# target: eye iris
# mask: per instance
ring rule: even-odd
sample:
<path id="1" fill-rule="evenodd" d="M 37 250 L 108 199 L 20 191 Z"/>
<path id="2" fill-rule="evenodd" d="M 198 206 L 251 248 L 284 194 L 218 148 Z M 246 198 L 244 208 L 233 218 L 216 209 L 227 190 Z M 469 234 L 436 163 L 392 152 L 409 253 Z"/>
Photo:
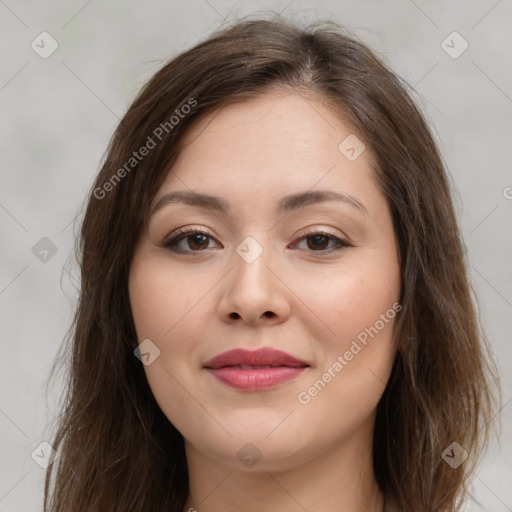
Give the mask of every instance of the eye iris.
<path id="1" fill-rule="evenodd" d="M 208 240 L 207 242 L 208 236 L 206 235 L 197 233 L 197 234 L 190 235 L 186 238 L 189 242 L 189 247 L 192 249 L 202 249 L 207 248 L 208 244 Z M 201 247 L 194 247 L 195 243 L 199 240 L 200 240 L 198 244 Z M 206 246 L 203 246 L 203 245 L 206 240 Z M 192 238 L 193 242 L 191 244 L 190 241 Z"/>
<path id="2" fill-rule="evenodd" d="M 319 235 L 313 235 L 309 237 L 308 238 L 308 248 L 313 249 L 325 249 L 329 242 L 329 238 L 327 236 L 318 234 Z M 310 240 L 315 240 L 313 247 L 310 241 Z M 318 243 L 323 247 L 319 247 L 314 244 Z M 324 243 L 322 245 L 322 239 Z"/>

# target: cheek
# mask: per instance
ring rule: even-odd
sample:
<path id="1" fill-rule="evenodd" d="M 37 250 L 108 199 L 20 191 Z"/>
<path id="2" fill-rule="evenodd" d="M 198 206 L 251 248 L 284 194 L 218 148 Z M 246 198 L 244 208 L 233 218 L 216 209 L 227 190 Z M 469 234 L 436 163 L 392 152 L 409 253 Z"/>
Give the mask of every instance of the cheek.
<path id="1" fill-rule="evenodd" d="M 186 272 L 170 268 L 169 262 L 164 259 L 141 259 L 132 266 L 129 282 L 129 290 L 132 313 L 139 343 L 145 339 L 149 339 L 158 347 L 159 355 L 151 365 L 143 366 L 156 398 L 160 396 L 178 396 L 179 385 L 189 381 L 192 374 L 201 367 L 201 342 L 205 336 L 205 325 L 211 324 L 211 312 L 208 308 L 207 294 L 215 282 L 214 277 L 198 272 Z"/>
<path id="2" fill-rule="evenodd" d="M 306 279 L 294 281 L 294 287 L 299 297 L 304 297 L 303 302 L 306 307 L 309 328 L 312 335 L 322 342 L 324 351 L 330 353 L 347 350 L 354 339 L 361 334 L 360 338 L 364 338 L 364 333 L 377 324 L 377 329 L 382 332 L 381 338 L 389 338 L 391 329 L 396 312 L 393 306 L 400 297 L 400 270 L 396 260 L 383 258 L 381 252 L 380 257 L 358 257 L 356 262 L 350 262 L 342 268 L 336 269 L 332 268 L 320 273 L 310 273 Z M 388 313 L 383 322 L 380 318 Z"/>
<path id="3" fill-rule="evenodd" d="M 322 319 L 329 325 L 334 333 L 322 339 L 318 346 L 323 352 L 321 361 L 296 398 L 299 409 L 310 424 L 313 431 L 322 431 L 326 438 L 349 435 L 366 422 L 378 404 L 390 375 L 396 351 L 393 329 L 395 320 L 401 308 L 396 301 L 397 296 L 393 288 L 384 289 L 378 287 L 376 282 L 356 279 L 350 282 L 344 289 L 346 293 L 331 296 L 332 300 L 324 304 Z M 329 418 L 326 422 L 326 410 Z"/>
<path id="4" fill-rule="evenodd" d="M 191 418 L 202 418 L 201 408 L 191 397 L 187 390 L 192 390 L 190 375 L 196 363 L 200 365 L 200 355 L 196 346 L 204 330 L 199 320 L 207 315 L 198 301 L 201 296 L 200 290 L 204 285 L 205 293 L 209 288 L 203 279 L 197 278 L 195 283 L 192 275 L 178 272 L 171 272 L 167 264 L 164 269 L 162 262 L 153 262 L 149 265 L 147 261 L 139 263 L 134 262 L 130 271 L 129 292 L 132 313 L 139 343 L 145 339 L 150 339 L 159 349 L 159 354 L 152 363 L 144 366 L 145 374 L 155 399 L 164 413 L 178 430 L 183 432 L 190 428 Z"/>
<path id="5" fill-rule="evenodd" d="M 308 298 L 307 305 L 317 315 L 311 315 L 310 329 L 319 342 L 318 349 L 322 352 L 319 364 L 304 388 L 298 401 L 310 418 L 318 418 L 318 428 L 320 428 L 325 410 L 329 408 L 331 421 L 330 425 L 354 428 L 375 408 L 384 390 L 390 374 L 396 350 L 393 329 L 396 318 L 401 308 L 398 302 L 400 295 L 400 270 L 398 262 L 391 251 L 382 251 L 366 252 L 337 273 L 329 270 L 329 279 L 324 275 L 310 276 L 300 293 Z M 328 286 L 320 286 L 321 282 L 329 282 Z"/>
<path id="6" fill-rule="evenodd" d="M 187 328 L 196 324 L 195 318 L 204 314 L 201 307 L 201 300 L 206 294 L 210 287 L 204 275 L 201 276 L 192 272 L 180 272 L 170 268 L 168 263 L 157 261 L 152 264 L 142 263 L 132 265 L 129 282 L 129 291 L 132 313 L 139 340 L 146 338 L 154 339 L 157 344 L 168 344 L 170 339 L 176 339 L 175 333 L 186 324 Z"/>

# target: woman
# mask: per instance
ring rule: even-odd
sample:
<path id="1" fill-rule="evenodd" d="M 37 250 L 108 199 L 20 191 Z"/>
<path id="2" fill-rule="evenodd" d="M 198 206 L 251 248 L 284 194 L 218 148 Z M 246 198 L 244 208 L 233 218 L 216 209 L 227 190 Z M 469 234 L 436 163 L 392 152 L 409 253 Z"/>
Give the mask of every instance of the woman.
<path id="1" fill-rule="evenodd" d="M 204 510 L 413 511 L 456 511 L 465 495 L 467 482 L 486 442 L 494 396 L 495 374 L 473 305 L 464 252 L 444 167 L 431 133 L 403 83 L 369 49 L 332 23 L 316 23 L 304 29 L 279 18 L 238 22 L 171 60 L 146 84 L 120 123 L 89 197 L 80 239 L 81 293 L 74 324 L 69 388 L 61 421 L 52 445 L 60 455 L 47 474 L 44 510 L 200 511 Z"/>

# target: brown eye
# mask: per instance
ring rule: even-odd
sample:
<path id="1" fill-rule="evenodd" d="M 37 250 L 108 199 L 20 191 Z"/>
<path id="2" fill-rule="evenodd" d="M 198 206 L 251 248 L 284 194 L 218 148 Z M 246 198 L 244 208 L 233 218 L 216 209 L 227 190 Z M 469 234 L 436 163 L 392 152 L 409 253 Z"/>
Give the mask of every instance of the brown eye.
<path id="1" fill-rule="evenodd" d="M 189 247 L 194 250 L 199 250 L 208 248 L 209 242 L 208 244 L 208 239 L 207 235 L 196 233 L 198 234 L 189 235 L 181 238 L 188 241 Z M 206 240 L 206 245 L 205 243 Z"/>
<path id="2" fill-rule="evenodd" d="M 209 239 L 213 239 L 210 235 L 197 229 L 184 229 L 175 236 L 166 241 L 163 245 L 173 251 L 182 253 L 189 252 L 201 252 L 204 250 L 209 248 Z M 183 240 L 186 244 L 182 244 Z"/>
<path id="3" fill-rule="evenodd" d="M 307 246 L 307 250 L 315 252 L 332 252 L 346 247 L 350 247 L 350 244 L 329 233 L 325 232 L 316 232 L 305 235 L 299 241 L 306 241 Z M 330 242 L 334 242 L 334 246 L 328 247 Z"/>
<path id="4" fill-rule="evenodd" d="M 308 248 L 313 249 L 325 250 L 326 249 L 330 241 L 331 241 L 329 237 L 322 235 L 317 234 L 317 235 L 308 236 L 307 238 L 308 242 Z"/>

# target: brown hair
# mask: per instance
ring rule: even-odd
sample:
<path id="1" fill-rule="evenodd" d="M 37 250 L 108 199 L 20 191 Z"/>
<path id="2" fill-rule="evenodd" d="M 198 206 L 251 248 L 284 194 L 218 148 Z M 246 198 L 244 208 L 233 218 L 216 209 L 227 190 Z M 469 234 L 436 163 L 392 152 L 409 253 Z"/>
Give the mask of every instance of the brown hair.
<path id="1" fill-rule="evenodd" d="M 369 48 L 334 23 L 318 21 L 304 28 L 278 17 L 272 19 L 242 20 L 216 33 L 164 65 L 142 89 L 115 131 L 103 164 L 88 197 L 86 210 L 76 250 L 81 270 L 81 288 L 76 311 L 68 336 L 71 343 L 67 390 L 52 447 L 60 453 L 45 475 L 45 511 L 63 512 L 108 511 L 182 511 L 188 494 L 188 478 L 183 438 L 161 411 L 148 385 L 141 362 L 133 355 L 137 342 L 126 285 L 135 243 L 146 223 L 148 206 L 180 151 L 182 137 L 197 119 L 229 103 L 244 101 L 278 86 L 328 102 L 363 138 L 372 155 L 375 178 L 389 204 L 400 249 L 403 309 L 395 325 L 398 349 L 389 382 L 378 405 L 373 449 L 375 477 L 385 495 L 396 501 L 401 512 L 457 511 L 471 474 L 487 442 L 497 386 L 496 370 L 476 313 L 463 245 L 456 219 L 448 179 L 433 136 L 404 84 Z M 471 456 L 455 469 L 441 457 L 450 443 L 458 442 Z M 149 143 L 148 136 L 157 144 L 135 163 L 133 153 Z M 166 136 L 157 142 L 155 132 Z"/>

